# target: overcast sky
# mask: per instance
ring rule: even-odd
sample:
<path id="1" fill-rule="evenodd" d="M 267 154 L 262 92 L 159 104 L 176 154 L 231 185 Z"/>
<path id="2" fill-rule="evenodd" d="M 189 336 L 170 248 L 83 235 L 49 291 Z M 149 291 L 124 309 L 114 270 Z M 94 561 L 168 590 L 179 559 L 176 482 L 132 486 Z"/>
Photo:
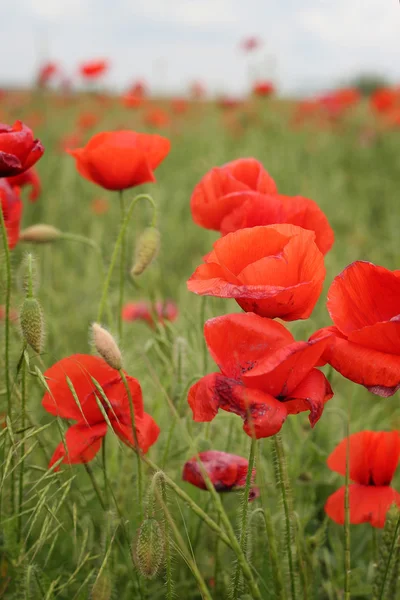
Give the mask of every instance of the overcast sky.
<path id="1" fill-rule="evenodd" d="M 110 58 L 111 68 L 106 80 L 107 85 L 125 86 L 137 78 L 143 78 L 153 87 L 176 91 L 184 90 L 188 82 L 195 79 L 202 80 L 210 90 L 239 93 L 245 90 L 249 79 L 249 67 L 260 76 L 273 77 L 281 90 L 286 93 L 310 89 L 326 88 L 361 72 L 379 72 L 400 83 L 400 0 L 14 0 L 10 3 L 3 0 L 1 4 L 0 37 L 2 47 L 0 63 L 0 83 L 25 84 L 31 81 L 41 57 L 59 61 L 71 76 L 80 60 L 98 57 Z M 251 35 L 261 36 L 265 45 L 248 60 L 238 48 L 241 38 Z"/>

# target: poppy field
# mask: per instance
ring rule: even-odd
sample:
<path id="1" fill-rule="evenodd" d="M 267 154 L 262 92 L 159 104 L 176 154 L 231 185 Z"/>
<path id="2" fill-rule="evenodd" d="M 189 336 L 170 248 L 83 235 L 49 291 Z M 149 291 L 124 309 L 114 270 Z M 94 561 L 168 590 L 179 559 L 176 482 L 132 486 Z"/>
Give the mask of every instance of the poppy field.
<path id="1" fill-rule="evenodd" d="M 386 87 L 365 98 L 355 89 L 341 89 L 306 100 L 280 100 L 269 81 L 258 81 L 248 98 L 206 98 L 199 83 L 186 98 L 152 98 L 140 81 L 122 96 L 93 91 L 51 91 L 45 86 L 52 74 L 51 63 L 42 69 L 37 90 L 0 93 L 0 130 L 0 597 L 18 600 L 277 599 L 281 600 L 400 599 L 400 474 L 397 469 L 400 452 L 400 284 L 398 230 L 398 202 L 400 92 Z M 95 78 L 102 64 L 88 64 L 86 78 Z"/>

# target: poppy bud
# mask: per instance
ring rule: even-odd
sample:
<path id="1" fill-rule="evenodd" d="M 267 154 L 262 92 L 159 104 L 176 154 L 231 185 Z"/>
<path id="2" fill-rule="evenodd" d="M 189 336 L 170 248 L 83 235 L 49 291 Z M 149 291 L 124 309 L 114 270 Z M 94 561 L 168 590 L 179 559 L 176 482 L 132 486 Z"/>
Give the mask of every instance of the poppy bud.
<path id="1" fill-rule="evenodd" d="M 44 321 L 42 309 L 40 304 L 36 298 L 26 298 L 23 303 L 20 313 L 20 324 L 22 333 L 25 340 L 37 353 L 40 353 L 43 345 L 44 335 Z"/>
<path id="2" fill-rule="evenodd" d="M 102 573 L 97 577 L 92 589 L 90 597 L 91 600 L 110 600 L 112 593 L 112 586 L 109 575 Z"/>
<path id="3" fill-rule="evenodd" d="M 24 229 L 20 234 L 20 241 L 26 242 L 37 243 L 49 243 L 53 242 L 57 240 L 62 236 L 62 232 L 58 229 L 50 225 L 42 224 L 37 224 Z"/>
<path id="4" fill-rule="evenodd" d="M 142 274 L 151 263 L 158 253 L 160 245 L 160 232 L 154 227 L 149 227 L 143 231 L 137 243 L 135 253 L 135 262 L 130 272 L 133 277 Z"/>
<path id="5" fill-rule="evenodd" d="M 92 327 L 93 341 L 97 351 L 109 366 L 117 370 L 122 369 L 122 357 L 121 352 L 113 336 L 105 329 L 97 323 L 93 323 Z"/>
<path id="6" fill-rule="evenodd" d="M 164 557 L 164 539 L 160 525 L 155 518 L 148 518 L 144 520 L 139 529 L 135 550 L 135 557 L 138 568 L 141 574 L 148 579 L 154 578 L 158 573 Z"/>

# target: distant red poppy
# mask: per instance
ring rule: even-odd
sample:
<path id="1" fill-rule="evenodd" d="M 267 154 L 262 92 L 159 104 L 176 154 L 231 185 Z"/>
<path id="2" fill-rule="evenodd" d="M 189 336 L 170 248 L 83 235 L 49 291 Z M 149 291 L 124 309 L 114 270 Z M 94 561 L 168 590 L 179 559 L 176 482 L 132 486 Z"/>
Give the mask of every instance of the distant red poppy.
<path id="1" fill-rule="evenodd" d="M 23 187 L 26 185 L 31 187 L 29 195 L 29 199 L 32 203 L 36 201 L 40 195 L 41 191 L 41 184 L 39 176 L 37 172 L 33 166 L 32 168 L 16 176 L 7 178 L 7 179 L 11 186 Z"/>
<path id="2" fill-rule="evenodd" d="M 233 197 L 232 193 L 253 191 L 265 194 L 277 194 L 276 184 L 260 162 L 253 158 L 241 158 L 227 163 L 221 167 L 216 167 L 207 172 L 196 186 L 191 197 L 190 205 L 193 219 L 196 224 L 209 229 L 220 230 L 222 221 L 227 214 L 242 203 L 242 198 Z"/>
<path id="3" fill-rule="evenodd" d="M 107 60 L 102 59 L 98 60 L 93 60 L 85 62 L 80 65 L 79 69 L 81 76 L 88 80 L 97 79 L 102 75 L 108 70 L 109 64 Z"/>
<path id="4" fill-rule="evenodd" d="M 323 373 L 315 368 L 328 342 L 328 337 L 314 342 L 296 342 L 290 332 L 280 323 L 251 313 L 224 315 L 207 321 L 204 328 L 206 344 L 221 372 L 208 374 L 190 388 L 188 402 L 193 412 L 193 419 L 198 422 L 212 421 L 220 409 L 239 415 L 244 421 L 244 431 L 251 437 L 254 431 L 255 438 L 269 437 L 279 432 L 288 415 L 310 410 L 309 421 L 313 427 L 322 415 L 325 402 L 333 396 L 329 383 Z"/>
<path id="5" fill-rule="evenodd" d="M 46 411 L 55 416 L 78 421 L 67 430 L 65 437 L 66 449 L 62 441 L 57 447 L 50 462 L 49 468 L 62 457 L 64 463 L 74 464 L 90 462 L 99 451 L 108 426 L 104 416 L 106 414 L 115 434 L 128 446 L 135 446 L 131 422 L 129 399 L 119 372 L 113 369 L 101 358 L 94 356 L 77 354 L 61 360 L 47 370 L 44 374 L 50 391 L 43 396 L 42 404 Z M 160 430 L 153 418 L 144 411 L 142 394 L 139 382 L 134 378 L 126 375 L 134 406 L 136 434 L 139 446 L 144 453 L 156 442 Z M 104 401 L 93 383 L 92 377 L 100 384 L 109 402 Z M 68 384 L 68 378 L 72 384 L 79 402 L 74 397 Z M 104 411 L 98 407 L 100 402 Z"/>
<path id="6" fill-rule="evenodd" d="M 23 205 L 20 197 L 18 188 L 13 188 L 6 179 L 0 179 L 0 202 L 7 232 L 9 249 L 13 249 L 18 242 L 20 229 L 20 221 L 21 221 Z"/>
<path id="7" fill-rule="evenodd" d="M 85 178 L 108 190 L 122 190 L 146 183 L 155 181 L 154 171 L 167 155 L 170 149 L 170 143 L 168 139 L 155 134 L 137 133 L 133 131 L 122 130 L 118 131 L 104 132 L 94 135 L 89 141 L 85 147 L 68 151 L 75 158 L 78 172 Z"/>
<path id="8" fill-rule="evenodd" d="M 400 89 L 386 87 L 377 89 L 370 97 L 370 103 L 373 110 L 380 114 L 383 114 L 392 110 L 396 108 L 400 108 Z"/>
<path id="9" fill-rule="evenodd" d="M 275 92 L 275 88 L 274 84 L 270 81 L 256 81 L 253 86 L 253 94 L 262 97 L 267 97 L 271 95 Z"/>
<path id="10" fill-rule="evenodd" d="M 127 108 L 138 108 L 143 105 L 144 101 L 144 97 L 139 95 L 135 95 L 131 93 L 127 93 L 122 96 L 121 99 L 122 104 Z"/>
<path id="11" fill-rule="evenodd" d="M 322 290 L 325 274 L 324 257 L 314 242 L 315 236 L 313 232 L 291 225 L 269 225 L 238 230 L 221 238 L 214 243 L 213 250 L 204 259 L 206 263 L 197 268 L 187 283 L 189 290 L 200 295 L 207 295 L 225 298 L 234 298 L 242 309 L 266 317 L 274 318 L 278 317 L 287 321 L 309 318 Z"/>
<path id="12" fill-rule="evenodd" d="M 155 327 L 155 322 L 154 317 L 156 316 L 159 323 L 164 325 L 164 321 L 168 321 L 172 322 L 176 320 L 178 316 L 178 309 L 176 305 L 173 301 L 167 300 L 169 301 L 157 301 L 154 306 L 149 301 L 143 301 L 128 303 L 123 307 L 122 314 L 123 321 L 129 321 L 144 320 L 151 328 Z"/>
<path id="13" fill-rule="evenodd" d="M 81 131 L 76 131 L 65 135 L 61 138 L 59 143 L 60 149 L 65 152 L 72 150 L 74 150 L 78 148 L 82 142 L 83 137 Z"/>
<path id="14" fill-rule="evenodd" d="M 248 461 L 243 457 L 220 451 L 211 450 L 202 452 L 198 455 L 203 466 L 215 488 L 219 492 L 227 492 L 234 491 L 245 487 L 248 470 Z M 187 482 L 203 490 L 207 490 L 207 486 L 196 456 L 186 462 L 183 469 L 182 479 Z M 249 500 L 250 502 L 260 495 L 257 487 L 252 487 L 250 491 Z M 253 468 L 252 477 L 253 482 L 257 472 Z"/>
<path id="15" fill-rule="evenodd" d="M 107 199 L 103 198 L 95 198 L 91 203 L 91 209 L 93 213 L 97 215 L 101 215 L 106 214 L 109 210 L 109 203 Z"/>
<path id="16" fill-rule="evenodd" d="M 348 266 L 334 280 L 328 292 L 327 308 L 335 326 L 325 327 L 314 334 L 313 339 L 326 335 L 327 332 L 331 334 L 330 343 L 325 352 L 323 358 L 345 377 L 356 383 L 364 385 L 371 392 L 383 397 L 392 396 L 400 387 L 400 271 L 391 271 L 368 262 L 356 261 Z"/>
<path id="17" fill-rule="evenodd" d="M 147 85 L 146 85 L 145 81 L 141 80 L 138 80 L 132 84 L 128 91 L 128 93 L 132 95 L 133 96 L 139 97 L 143 99 L 148 93 Z"/>
<path id="18" fill-rule="evenodd" d="M 38 139 L 34 139 L 32 131 L 20 121 L 16 121 L 13 126 L 0 124 L 0 177 L 9 177 L 18 175 L 29 169 L 40 159 L 44 152 L 44 148 Z"/>
<path id="19" fill-rule="evenodd" d="M 78 129 L 83 130 L 91 129 L 95 127 L 99 123 L 100 119 L 99 115 L 93 112 L 84 112 L 79 115 L 77 121 L 77 125 Z"/>
<path id="20" fill-rule="evenodd" d="M 242 100 L 240 99 L 229 96 L 224 95 L 219 98 L 217 102 L 218 107 L 224 110 L 229 110 L 237 108 L 243 104 Z"/>
<path id="21" fill-rule="evenodd" d="M 158 128 L 164 128 L 169 126 L 171 121 L 170 117 L 167 112 L 163 109 L 159 107 L 150 108 L 144 115 L 144 121 L 148 126 Z"/>
<path id="22" fill-rule="evenodd" d="M 44 86 L 48 84 L 53 77 L 59 72 L 59 68 L 56 62 L 45 62 L 40 68 L 38 74 L 38 83 L 40 86 Z"/>
<path id="23" fill-rule="evenodd" d="M 349 439 L 349 470 L 350 478 L 354 483 L 349 486 L 350 523 L 355 524 L 369 522 L 372 526 L 380 528 L 384 526 L 386 515 L 393 503 L 400 507 L 400 494 L 390 486 L 391 481 L 398 464 L 400 453 L 400 437 L 397 431 L 385 432 L 362 431 L 342 440 L 328 458 L 327 463 L 330 469 L 345 476 L 346 472 L 346 460 L 348 441 Z M 329 497 L 325 505 L 325 511 L 329 517 L 338 523 L 343 525 L 345 520 L 345 485 Z"/>
<path id="24" fill-rule="evenodd" d="M 250 36 L 245 38 L 241 41 L 240 48 L 246 52 L 251 52 L 258 49 L 262 46 L 262 40 L 258 37 L 254 36 Z"/>
<path id="25" fill-rule="evenodd" d="M 173 112 L 178 115 L 184 114 L 188 111 L 189 107 L 189 103 L 188 102 L 185 98 L 180 98 L 178 97 L 173 99 L 171 104 Z"/>

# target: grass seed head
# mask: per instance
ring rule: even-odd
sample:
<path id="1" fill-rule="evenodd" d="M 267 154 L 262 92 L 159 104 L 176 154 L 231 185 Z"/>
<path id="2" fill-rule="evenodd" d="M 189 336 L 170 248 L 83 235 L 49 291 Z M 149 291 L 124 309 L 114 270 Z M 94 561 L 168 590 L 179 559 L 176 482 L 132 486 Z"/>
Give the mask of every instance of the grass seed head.
<path id="1" fill-rule="evenodd" d="M 93 342 L 99 355 L 104 359 L 109 366 L 117 370 L 122 369 L 122 354 L 113 336 L 105 329 L 97 323 L 93 323 L 92 328 Z"/>

